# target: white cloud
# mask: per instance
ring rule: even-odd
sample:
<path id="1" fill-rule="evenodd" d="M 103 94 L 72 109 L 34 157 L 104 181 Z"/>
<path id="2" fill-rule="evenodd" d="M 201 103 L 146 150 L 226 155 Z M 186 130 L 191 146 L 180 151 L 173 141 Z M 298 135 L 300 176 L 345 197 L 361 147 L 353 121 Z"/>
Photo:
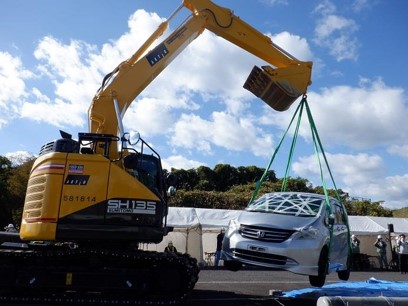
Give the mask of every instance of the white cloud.
<path id="1" fill-rule="evenodd" d="M 406 100 L 403 89 L 386 86 L 380 79 L 369 82 L 368 86 L 355 88 L 347 86 L 338 86 L 322 90 L 321 94 L 309 93 L 312 111 L 318 129 L 321 133 L 324 143 L 333 144 L 341 144 L 357 148 L 363 148 L 388 145 L 388 144 L 401 141 L 406 141 L 408 134 L 408 126 L 405 124 L 408 113 L 406 106 Z"/>
<path id="2" fill-rule="evenodd" d="M 384 174 L 384 163 L 381 157 L 377 155 L 370 155 L 365 153 L 361 153 L 356 155 L 346 154 L 335 154 L 325 153 L 331 170 L 336 183 L 340 182 L 349 188 L 354 188 L 363 185 L 367 183 L 374 182 Z M 293 163 L 293 171 L 300 176 L 309 178 L 313 178 L 318 185 L 322 185 L 320 178 L 320 170 L 316 155 L 312 155 L 305 157 L 301 157 L 297 162 Z M 323 167 L 325 180 L 330 181 L 326 166 L 323 157 L 319 156 Z"/>
<path id="3" fill-rule="evenodd" d="M 387 150 L 390 154 L 400 156 L 406 158 L 408 158 L 408 144 L 405 144 L 401 145 L 391 145 Z"/>
<path id="4" fill-rule="evenodd" d="M 51 37 L 44 37 L 40 42 L 34 53 L 35 57 L 39 61 L 38 70 L 41 74 L 42 78 L 51 82 L 54 87 L 54 92 L 55 96 L 50 96 L 42 92 L 37 88 L 33 87 L 28 98 L 22 104 L 20 110 L 21 117 L 44 122 L 60 127 L 72 126 L 81 127 L 85 126 L 87 110 L 92 96 L 95 91 L 98 72 L 85 63 L 89 60 L 89 55 L 95 51 L 94 47 L 82 42 L 73 40 L 68 44 L 64 44 Z"/>
<path id="5" fill-rule="evenodd" d="M 289 1 L 287 0 L 261 0 L 259 1 L 267 5 L 271 6 L 284 5 L 288 5 L 289 3 Z"/>
<path id="6" fill-rule="evenodd" d="M 338 61 L 347 60 L 345 59 L 357 60 L 358 56 L 358 51 L 360 44 L 356 37 L 354 35 L 358 28 L 357 23 L 353 20 L 336 14 L 336 8 L 332 2 L 329 1 L 325 1 L 315 8 L 315 12 L 321 15 L 317 22 L 315 30 L 315 38 L 314 40 L 317 44 L 329 49 L 330 54 Z"/>
<path id="7" fill-rule="evenodd" d="M 348 154 L 335 154 L 325 153 L 334 179 L 337 187 L 350 194 L 357 197 L 369 198 L 373 201 L 385 201 L 385 207 L 394 209 L 408 206 L 408 190 L 406 187 L 408 183 L 408 174 L 392 176 L 385 176 L 386 169 L 384 160 L 378 155 L 370 155 L 365 153 L 361 153 L 356 155 Z M 314 154 L 310 156 L 300 157 L 297 161 L 293 163 L 292 168 L 296 175 L 307 178 L 316 186 L 322 186 L 317 158 Z M 329 188 L 333 188 L 331 180 L 322 156 L 320 154 L 320 159 L 322 164 L 324 179 Z"/>
<path id="8" fill-rule="evenodd" d="M 139 131 L 143 137 L 150 136 L 158 134 L 162 134 L 169 133 L 174 121 L 173 117 L 168 106 L 160 101 L 156 99 L 150 98 L 143 98 L 134 103 L 133 107 L 128 110 L 124 118 L 124 125 L 130 129 L 135 129 Z"/>
<path id="9" fill-rule="evenodd" d="M 255 120 L 249 117 L 239 119 L 223 112 L 213 112 L 209 121 L 192 114 L 188 115 L 184 114 L 175 125 L 175 133 L 171 140 L 173 146 L 190 149 L 194 149 L 203 153 L 209 154 L 213 153 L 212 144 L 233 151 L 243 151 L 250 150 L 256 156 L 269 156 L 273 146 L 272 137 L 255 125 Z"/>
<path id="10" fill-rule="evenodd" d="M 294 35 L 286 31 L 279 33 L 274 35 L 268 34 L 271 38 L 274 43 L 285 50 L 298 59 L 304 61 L 308 61 L 312 60 L 313 56 L 312 52 L 308 43 L 306 39 L 301 37 L 297 35 Z"/>
<path id="11" fill-rule="evenodd" d="M 163 169 L 167 169 L 170 172 L 171 168 L 180 169 L 190 169 L 197 168 L 200 166 L 207 166 L 207 165 L 201 162 L 193 160 L 190 160 L 185 157 L 181 155 L 175 155 L 162 160 Z"/>
<path id="12" fill-rule="evenodd" d="M 324 15 L 328 15 L 333 14 L 336 12 L 336 7 L 331 1 L 327 0 L 323 0 L 315 7 L 314 12 L 318 14 Z"/>
<path id="13" fill-rule="evenodd" d="M 61 128 L 69 126 L 82 127 L 85 123 L 84 112 L 79 109 L 77 105 L 71 103 L 67 103 L 60 99 L 55 99 L 52 104 L 51 104 L 46 96 L 40 95 L 45 101 L 39 99 L 34 103 L 24 103 L 21 109 L 21 116 L 24 117 L 29 118 L 35 121 L 39 121 L 46 122 L 55 126 Z"/>
<path id="14" fill-rule="evenodd" d="M 142 10 L 137 10 L 129 19 L 129 32 L 121 36 L 118 40 L 104 44 L 100 53 L 95 46 L 76 40 L 71 40 L 67 45 L 52 37 L 45 37 L 41 40 L 34 53 L 35 57 L 39 62 L 38 69 L 44 77 L 49 79 L 54 87 L 55 98 L 48 97 L 37 89 L 33 93 L 34 101 L 26 101 L 21 108 L 21 115 L 27 118 L 48 123 L 59 127 L 72 126 L 83 128 L 87 121 L 87 111 L 93 96 L 100 85 L 103 74 L 112 70 L 123 60 L 130 56 L 143 41 L 156 27 L 161 20 L 156 14 L 149 14 Z M 154 127 L 151 122 L 147 126 Z"/>
<path id="15" fill-rule="evenodd" d="M 175 130 L 174 134 L 171 138 L 171 142 L 172 146 L 176 147 L 180 147 L 188 149 L 194 149 L 202 152 L 207 154 L 211 154 L 211 147 L 210 143 L 212 127 L 212 124 L 196 115 L 190 114 L 191 115 L 183 114 L 178 122 L 176 123 L 174 128 Z"/>
<path id="16" fill-rule="evenodd" d="M 395 143 L 406 143 L 408 138 L 408 127 L 405 123 L 408 115 L 407 103 L 403 88 L 389 87 L 380 80 L 365 80 L 361 87 L 337 86 L 329 88 L 324 88 L 320 92 L 308 92 L 308 102 L 319 134 L 325 146 L 336 145 L 342 145 L 358 149 L 385 146 Z M 283 131 L 287 128 L 294 111 L 294 106 L 291 111 L 277 114 L 267 111 L 261 119 L 265 124 L 278 125 Z M 310 127 L 304 114 L 300 134 L 306 139 L 311 140 Z"/>
<path id="17" fill-rule="evenodd" d="M 33 157 L 33 155 L 26 151 L 16 151 L 14 152 L 7 153 L 6 152 L 5 157 L 11 161 L 13 166 L 17 166 L 22 164 L 30 159 L 34 158 Z"/>
<path id="18" fill-rule="evenodd" d="M 10 54 L 6 52 L 0 52 L 0 82 L 1 86 L 0 95 L 0 129 L 11 120 L 18 117 L 18 110 L 21 104 L 21 101 L 27 97 L 29 93 L 28 92 L 25 81 L 33 77 L 33 74 L 24 67 L 19 57 L 14 57 Z"/>
<path id="19" fill-rule="evenodd" d="M 371 7 L 374 5 L 378 4 L 378 1 L 368 0 L 354 0 L 351 6 L 353 11 L 357 13 L 361 12 L 363 10 Z"/>

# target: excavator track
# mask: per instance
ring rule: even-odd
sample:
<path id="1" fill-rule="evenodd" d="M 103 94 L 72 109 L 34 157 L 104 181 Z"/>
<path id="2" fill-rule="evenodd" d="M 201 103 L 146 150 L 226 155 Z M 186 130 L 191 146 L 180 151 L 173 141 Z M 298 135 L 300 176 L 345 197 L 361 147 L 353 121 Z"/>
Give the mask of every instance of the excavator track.
<path id="1" fill-rule="evenodd" d="M 0 249 L 0 304 L 6 303 L 10 304 L 67 305 L 131 305 L 154 304 L 176 304 L 182 301 L 193 288 L 198 279 L 199 270 L 196 259 L 187 254 L 177 253 L 173 254 L 134 250 L 112 250 L 52 248 L 44 247 L 44 249 Z"/>

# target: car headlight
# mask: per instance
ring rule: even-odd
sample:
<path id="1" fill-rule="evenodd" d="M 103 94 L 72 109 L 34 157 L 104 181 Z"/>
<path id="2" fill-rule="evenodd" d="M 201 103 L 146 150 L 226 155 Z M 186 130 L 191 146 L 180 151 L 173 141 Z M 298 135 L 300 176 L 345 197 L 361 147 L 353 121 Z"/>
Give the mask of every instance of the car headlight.
<path id="1" fill-rule="evenodd" d="M 319 232 L 317 228 L 311 226 L 309 227 L 300 229 L 293 234 L 292 236 L 292 240 L 306 240 L 315 239 Z"/>
<path id="2" fill-rule="evenodd" d="M 240 228 L 240 224 L 237 219 L 234 219 L 230 220 L 226 234 L 228 236 L 232 234 L 234 232 L 238 231 Z"/>

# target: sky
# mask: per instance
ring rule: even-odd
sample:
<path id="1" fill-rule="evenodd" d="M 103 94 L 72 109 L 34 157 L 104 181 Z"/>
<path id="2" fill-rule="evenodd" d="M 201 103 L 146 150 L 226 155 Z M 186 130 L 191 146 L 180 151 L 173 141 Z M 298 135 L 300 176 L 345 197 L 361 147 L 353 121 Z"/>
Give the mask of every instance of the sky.
<path id="1" fill-rule="evenodd" d="M 405 36 L 408 29 L 408 2 L 401 0 L 215 0 L 217 4 L 231 9 L 236 15 L 267 36 L 276 44 L 300 60 L 313 61 L 312 82 L 308 89 L 307 98 L 336 186 L 353 197 L 383 202 L 384 207 L 394 209 L 408 206 L 408 104 L 407 95 L 408 41 Z M 182 3 L 178 0 L 79 0 L 0 0 L 3 13 L 0 21 L 0 155 L 11 158 L 37 154 L 42 145 L 59 137 L 59 129 L 74 135 L 88 131 L 87 112 L 92 99 L 104 76 L 124 60 L 130 57 L 155 29 Z M 267 64 L 227 41 L 205 30 L 135 99 L 124 117 L 125 131 L 137 132 L 160 153 L 164 169 L 192 169 L 203 165 L 211 168 L 220 163 L 235 166 L 254 166 L 266 168 L 292 117 L 300 98 L 285 112 L 276 112 L 242 87 L 253 66 Z M 334 185 L 324 167 L 322 180 L 308 122 L 303 119 L 288 175 L 308 179 L 315 187 L 325 184 L 331 189 Z M 271 166 L 278 178 L 284 177 L 293 133 L 291 128 Z M 169 35 L 191 12 L 184 8 L 163 36 Z"/>

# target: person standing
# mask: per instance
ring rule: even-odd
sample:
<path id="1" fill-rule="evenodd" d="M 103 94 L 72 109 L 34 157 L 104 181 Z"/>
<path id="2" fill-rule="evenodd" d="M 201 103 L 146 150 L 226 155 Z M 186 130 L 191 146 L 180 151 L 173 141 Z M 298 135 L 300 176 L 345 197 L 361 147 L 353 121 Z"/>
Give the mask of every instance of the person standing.
<path id="1" fill-rule="evenodd" d="M 378 235 L 376 242 L 374 244 L 375 248 L 376 246 L 378 260 L 379 260 L 380 269 L 382 270 L 385 269 L 383 268 L 388 269 L 388 262 L 386 253 L 386 249 L 387 245 L 385 241 L 384 242 L 381 235 Z"/>
<path id="2" fill-rule="evenodd" d="M 177 250 L 175 246 L 174 247 L 172 241 L 169 241 L 168 245 L 165 247 L 164 252 L 167 253 L 177 253 Z"/>
<path id="3" fill-rule="evenodd" d="M 357 235 L 352 235 L 351 238 L 352 259 L 352 266 L 353 270 L 362 270 L 361 260 L 360 253 L 360 240 L 355 236 Z"/>
<path id="4" fill-rule="evenodd" d="M 221 257 L 222 243 L 225 234 L 225 230 L 226 229 L 222 228 L 217 236 L 217 243 L 215 255 L 215 267 L 218 267 L 220 258 Z"/>
<path id="5" fill-rule="evenodd" d="M 402 234 L 398 237 L 400 238 L 397 240 L 398 251 L 399 265 L 399 269 L 401 274 L 406 274 L 408 271 L 408 242 L 405 241 L 405 236 L 406 235 Z"/>
<path id="6" fill-rule="evenodd" d="M 10 224 L 4 228 L 6 232 L 11 232 L 16 233 L 17 231 L 13 224 Z"/>

